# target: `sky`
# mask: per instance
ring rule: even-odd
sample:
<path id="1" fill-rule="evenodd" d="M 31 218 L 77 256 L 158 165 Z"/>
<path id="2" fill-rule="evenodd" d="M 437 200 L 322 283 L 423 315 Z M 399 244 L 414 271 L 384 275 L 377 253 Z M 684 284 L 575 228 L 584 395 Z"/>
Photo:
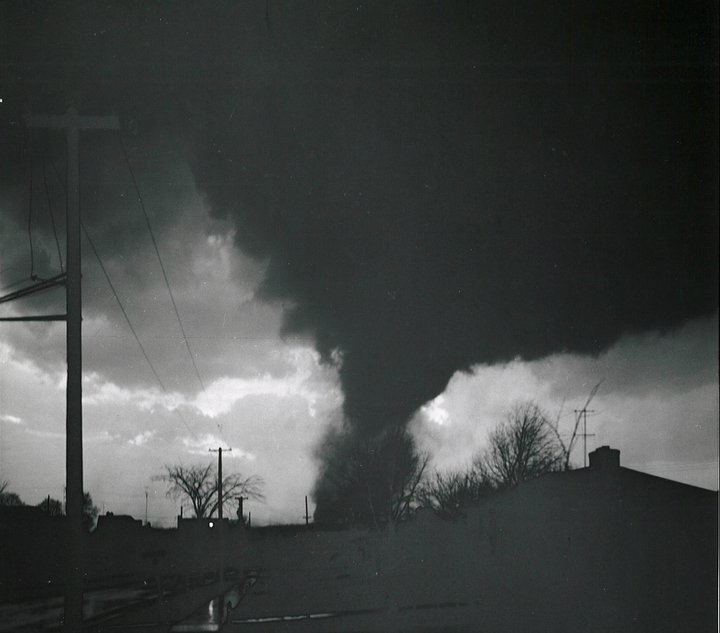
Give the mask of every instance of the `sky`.
<path id="1" fill-rule="evenodd" d="M 588 450 L 607 443 L 621 450 L 623 465 L 717 490 L 718 471 L 717 254 L 717 17 L 711 4 L 662 2 L 637 8 L 616 4 L 439 2 L 303 3 L 268 1 L 243 3 L 3 3 L 0 13 L 0 117 L 4 142 L 0 145 L 0 287 L 13 291 L 31 276 L 57 274 L 64 251 L 63 138 L 56 134 L 25 129 L 22 113 L 59 113 L 72 98 L 84 114 L 118 114 L 121 131 L 82 133 L 80 170 L 83 221 L 122 304 L 155 370 L 148 365 L 87 241 L 83 241 L 83 323 L 85 484 L 99 508 L 144 518 L 146 490 L 150 522 L 170 526 L 180 507 L 157 478 L 165 464 L 208 462 L 211 448 L 231 445 L 224 468 L 264 477 L 266 501 L 246 506 L 260 523 L 300 521 L 328 457 L 319 449 L 330 430 L 345 427 L 350 438 L 369 437 L 390 425 L 406 424 L 439 470 L 464 466 L 518 400 L 534 399 L 569 433 L 575 414 L 600 381 L 588 421 Z M 3 323 L 0 332 L 0 478 L 30 503 L 61 495 L 64 478 L 64 325 Z M 4 316 L 63 311 L 62 291 L 1 305 Z M 132 180 L 134 174 L 187 338 L 182 335 Z"/>

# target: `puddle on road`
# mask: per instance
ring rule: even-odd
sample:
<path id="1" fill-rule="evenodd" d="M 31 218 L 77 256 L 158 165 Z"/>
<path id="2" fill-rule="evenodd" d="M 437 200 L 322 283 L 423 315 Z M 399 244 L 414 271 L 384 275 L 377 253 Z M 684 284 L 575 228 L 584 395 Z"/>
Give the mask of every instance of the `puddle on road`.
<path id="1" fill-rule="evenodd" d="M 243 596 L 243 592 L 240 586 L 236 585 L 221 595 L 214 598 L 183 621 L 172 626 L 170 630 L 171 633 L 203 633 L 220 631 L 228 616 L 229 612 L 237 606 Z"/>

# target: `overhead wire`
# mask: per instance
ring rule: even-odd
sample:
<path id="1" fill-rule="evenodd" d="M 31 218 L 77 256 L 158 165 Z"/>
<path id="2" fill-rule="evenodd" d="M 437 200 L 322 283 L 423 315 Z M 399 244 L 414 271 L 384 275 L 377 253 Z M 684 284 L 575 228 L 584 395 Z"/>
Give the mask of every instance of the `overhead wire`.
<path id="1" fill-rule="evenodd" d="M 138 201 L 138 205 L 141 209 L 162 274 L 163 279 L 168 292 L 177 321 L 196 376 L 203 392 L 205 392 L 206 388 L 201 376 L 193 353 L 189 343 L 189 338 L 186 334 L 174 296 L 152 227 L 150 222 L 149 215 L 145 206 L 144 200 L 137 181 L 122 134 L 118 133 L 119 138 L 125 162 L 127 166 Z M 216 425 L 224 442 L 228 443 L 224 436 L 221 424 L 216 421 Z"/>
<path id="2" fill-rule="evenodd" d="M 187 349 L 197 378 L 204 392 L 205 386 L 201 377 L 186 335 L 184 328 L 170 284 L 162 258 L 160 254 L 159 249 L 149 218 L 144 202 L 123 138 L 119 135 L 121 145 L 125 161 L 128 168 L 139 205 L 144 217 L 145 221 L 159 264 L 162 273 L 163 279 L 169 294 L 173 308 L 175 314 Z"/>
<path id="3" fill-rule="evenodd" d="M 32 132 L 30 127 L 28 130 L 28 191 L 28 215 L 27 230 L 30 252 L 30 278 L 34 280 L 34 252 L 32 234 L 32 217 L 33 195 L 33 166 L 32 143 Z"/>
<path id="4" fill-rule="evenodd" d="M 42 172 L 43 178 L 43 182 L 47 203 L 48 213 L 50 217 L 54 238 L 56 245 L 59 263 L 61 272 L 64 272 L 62 256 L 54 215 L 52 208 L 52 203 L 47 180 L 46 167 L 46 156 L 43 156 Z"/>
<path id="5" fill-rule="evenodd" d="M 168 390 L 158 373 L 138 335 L 122 303 L 106 268 L 99 253 L 84 224 L 81 219 L 80 225 L 95 257 L 128 326 L 153 374 L 165 395 L 170 395 Z M 178 408 L 174 410 L 194 439 L 198 439 L 196 434 Z M 67 190 L 53 160 L 50 165 L 64 189 L 67 199 Z"/>
<path id="6" fill-rule="evenodd" d="M 29 279 L 25 277 L 10 283 L 0 289 L 0 292 L 4 292 L 4 291 L 17 286 L 21 284 L 26 283 Z"/>
<path id="7" fill-rule="evenodd" d="M 6 290 L 19 285 L 26 282 L 30 278 L 26 277 L 21 278 L 16 280 L 0 288 L 0 292 L 4 292 Z M 10 266 L 0 270 L 0 275 L 12 270 L 18 270 L 16 266 Z"/>
<path id="8" fill-rule="evenodd" d="M 160 377 L 138 335 L 124 307 L 94 244 L 82 220 L 81 225 L 83 232 L 100 267 L 122 313 L 141 351 L 153 374 L 165 394 L 169 395 L 168 390 Z M 197 436 L 184 417 L 177 408 L 174 410 L 178 415 L 189 432 L 197 439 Z"/>

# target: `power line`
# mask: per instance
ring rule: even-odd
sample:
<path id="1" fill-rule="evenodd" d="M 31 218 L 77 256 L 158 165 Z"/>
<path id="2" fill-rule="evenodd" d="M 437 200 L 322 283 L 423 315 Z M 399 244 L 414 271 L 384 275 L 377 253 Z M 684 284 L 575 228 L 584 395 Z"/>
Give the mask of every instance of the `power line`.
<path id="1" fill-rule="evenodd" d="M 247 336 L 189 336 L 188 339 L 202 341 L 236 341 L 240 342 L 275 341 L 276 337 L 271 336 L 255 337 Z M 147 337 L 157 340 L 168 340 L 173 341 L 182 340 L 182 337 L 169 335 L 151 335 Z M 88 334 L 87 337 L 102 338 L 119 338 L 117 339 L 128 338 L 123 334 Z"/>
<path id="2" fill-rule="evenodd" d="M 50 217 L 53 232 L 56 245 L 60 268 L 60 272 L 64 272 L 63 263 L 60 245 L 57 232 L 55 220 L 52 208 L 51 199 L 47 180 L 46 167 L 46 156 L 43 157 L 42 171 L 44 188 L 46 196 L 48 212 Z"/>
<path id="3" fill-rule="evenodd" d="M 28 218 L 27 229 L 30 252 L 30 278 L 34 279 L 34 253 L 32 235 L 32 215 L 33 193 L 33 171 L 32 148 L 32 132 L 29 128 L 28 137 L 28 169 L 29 173 L 28 192 Z"/>
<path id="4" fill-rule="evenodd" d="M 167 274 L 149 218 L 144 202 L 129 156 L 122 134 L 118 134 L 123 154 L 133 185 L 137 198 L 139 206 L 143 214 L 146 224 L 160 267 L 163 279 L 169 294 L 174 312 L 179 325 L 185 346 L 187 350 L 196 376 L 200 385 L 202 391 L 205 392 L 206 388 L 201 376 L 196 362 L 195 357 L 189 344 L 189 339 L 185 331 L 169 281 Z M 222 425 L 217 421 L 215 422 L 222 440 L 228 443 L 224 435 Z"/>
<path id="5" fill-rule="evenodd" d="M 12 301 L 31 294 L 36 294 L 51 289 L 56 286 L 65 284 L 67 280 L 67 274 L 63 273 L 47 279 L 40 279 L 35 276 L 34 283 L 30 286 L 26 287 L 0 297 L 0 303 Z"/>
<path id="6" fill-rule="evenodd" d="M 143 345 L 138 336 L 124 307 L 94 244 L 84 224 L 81 221 L 81 226 L 87 240 L 95 256 L 109 286 L 126 321 L 142 353 L 158 383 L 164 392 L 169 395 L 168 391 L 151 361 Z M 175 410 L 185 426 L 194 438 L 198 439 L 196 435 L 177 407 Z"/>
<path id="7" fill-rule="evenodd" d="M 659 468 L 649 469 L 657 472 L 671 473 L 678 472 L 699 471 L 712 470 L 716 470 L 720 467 L 716 464 L 715 465 L 701 466 L 688 467 L 678 468 Z"/>
<path id="8" fill-rule="evenodd" d="M 30 280 L 30 278 L 25 277 L 13 282 L 12 282 L 0 289 L 0 292 L 4 292 L 6 290 L 17 286 Z"/>
<path id="9" fill-rule="evenodd" d="M 119 135 L 120 141 L 124 156 L 138 200 L 139 206 L 142 211 L 149 233 L 159 264 L 161 269 L 164 282 L 168 291 L 175 314 L 187 349 L 197 378 L 203 391 L 205 391 L 205 386 L 201 377 L 193 354 L 189 344 L 168 278 L 150 222 L 149 218 L 128 154 L 122 135 Z"/>
<path id="10" fill-rule="evenodd" d="M 655 466 L 651 463 L 639 464 L 638 467 L 655 472 L 672 472 L 690 470 L 701 470 L 718 469 L 720 465 L 717 461 L 710 461 L 708 462 L 671 462 Z"/>
<path id="11" fill-rule="evenodd" d="M 111 290 L 122 313 L 143 355 L 158 383 L 165 394 L 170 395 L 167 389 L 150 359 L 136 332 L 115 288 L 94 244 L 82 220 L 80 224 L 87 240 Z M 198 437 L 178 408 L 174 409 L 174 411 L 182 421 L 184 425 L 193 437 L 198 440 Z M 51 166 L 57 178 L 65 190 L 66 196 L 66 207 L 67 205 L 67 191 L 55 163 L 51 160 Z"/>

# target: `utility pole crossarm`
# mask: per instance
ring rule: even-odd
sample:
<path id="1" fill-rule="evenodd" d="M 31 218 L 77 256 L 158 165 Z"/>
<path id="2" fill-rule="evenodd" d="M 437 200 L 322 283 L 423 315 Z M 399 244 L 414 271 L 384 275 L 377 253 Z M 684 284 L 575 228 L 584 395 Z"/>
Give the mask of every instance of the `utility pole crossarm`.
<path id="1" fill-rule="evenodd" d="M 0 322 L 37 322 L 60 321 L 67 321 L 67 315 L 61 314 L 51 314 L 49 315 L 35 315 L 27 316 L 5 317 L 0 317 Z"/>
<path id="2" fill-rule="evenodd" d="M 63 273 L 51 278 L 37 281 L 30 286 L 20 289 L 0 297 L 0 303 L 5 303 L 11 301 L 42 291 L 47 290 L 57 285 L 62 285 L 66 283 L 67 279 L 67 275 Z"/>

